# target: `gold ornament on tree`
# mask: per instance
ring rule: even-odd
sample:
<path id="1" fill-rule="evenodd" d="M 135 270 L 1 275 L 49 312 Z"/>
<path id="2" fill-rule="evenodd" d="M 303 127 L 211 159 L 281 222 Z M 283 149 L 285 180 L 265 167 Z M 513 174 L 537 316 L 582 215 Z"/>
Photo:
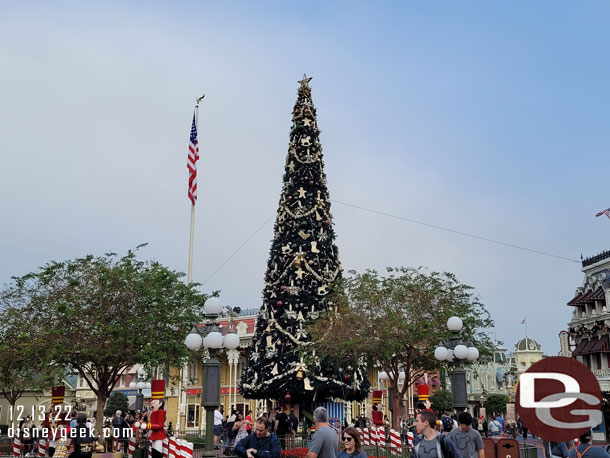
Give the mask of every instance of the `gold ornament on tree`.
<path id="1" fill-rule="evenodd" d="M 304 389 L 308 391 L 310 391 L 314 389 L 310 382 L 309 378 L 307 376 L 304 380 Z"/>

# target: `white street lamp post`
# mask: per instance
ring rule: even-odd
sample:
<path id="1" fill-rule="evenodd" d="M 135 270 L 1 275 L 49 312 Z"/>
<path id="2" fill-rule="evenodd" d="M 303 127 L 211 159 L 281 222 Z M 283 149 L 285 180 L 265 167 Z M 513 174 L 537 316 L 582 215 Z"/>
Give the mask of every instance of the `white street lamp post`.
<path id="1" fill-rule="evenodd" d="M 224 337 L 216 320 L 223 309 L 223 305 L 218 298 L 211 297 L 204 303 L 204 312 L 206 320 L 205 326 L 202 330 L 197 324 L 185 340 L 185 344 L 191 351 L 199 351 L 203 345 L 208 350 L 209 358 L 202 363 L 202 405 L 206 412 L 206 438 L 203 456 L 214 457 L 215 453 L 213 448 L 214 428 L 214 410 L 220 405 L 220 362 L 217 358 L 217 351 L 222 348 L 233 351 L 239 347 L 240 340 L 234 330 L 230 330 Z"/>
<path id="2" fill-rule="evenodd" d="M 434 355 L 437 360 L 447 362 L 450 368 L 452 399 L 453 406 L 457 409 L 465 409 L 468 405 L 466 381 L 466 373 L 463 367 L 463 363 L 467 361 L 472 362 L 477 360 L 479 356 L 479 350 L 468 341 L 464 342 L 460 336 L 460 332 L 463 327 L 462 320 L 458 317 L 452 316 L 447 322 L 447 326 L 453 335 L 447 342 L 441 342 L 435 350 Z"/>
<path id="3" fill-rule="evenodd" d="M 136 401 L 135 406 L 136 410 L 142 410 L 143 408 L 144 395 L 141 391 L 151 386 L 150 382 L 144 382 L 144 373 L 139 369 L 137 373 L 137 381 L 131 381 L 129 385 L 130 388 L 137 388 L 138 392 L 136 395 Z"/>

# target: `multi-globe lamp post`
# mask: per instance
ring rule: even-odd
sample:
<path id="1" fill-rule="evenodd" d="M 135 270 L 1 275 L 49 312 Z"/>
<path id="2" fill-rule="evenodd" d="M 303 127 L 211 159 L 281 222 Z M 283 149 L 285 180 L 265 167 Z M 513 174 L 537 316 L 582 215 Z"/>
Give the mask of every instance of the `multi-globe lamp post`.
<path id="1" fill-rule="evenodd" d="M 400 370 L 398 374 L 397 387 L 397 393 L 393 393 L 392 387 L 388 388 L 388 400 L 389 410 L 393 412 L 393 404 L 394 396 L 396 396 L 401 392 L 405 382 L 406 374 L 404 370 Z M 386 371 L 380 371 L 378 374 L 378 387 L 385 390 L 385 382 L 389 380 L 389 376 Z"/>
<path id="2" fill-rule="evenodd" d="M 196 324 L 185 340 L 185 345 L 192 351 L 198 352 L 202 346 L 207 349 L 209 357 L 203 360 L 202 367 L 202 405 L 206 412 L 206 438 L 203 456 L 215 456 L 213 441 L 214 437 L 214 410 L 220 405 L 220 362 L 217 357 L 217 352 L 222 348 L 233 351 L 239 347 L 240 340 L 233 328 L 223 337 L 219 324 L 216 320 L 224 307 L 218 298 L 213 297 L 206 300 L 204 307 L 205 322 L 203 326 Z"/>
<path id="3" fill-rule="evenodd" d="M 473 346 L 470 340 L 464 341 L 459 334 L 463 327 L 463 321 L 458 317 L 454 316 L 448 319 L 447 324 L 448 329 L 452 332 L 452 336 L 445 342 L 441 341 L 435 350 L 434 355 L 437 360 L 447 362 L 450 368 L 452 403 L 455 410 L 468 408 L 466 373 L 464 366 L 464 362 L 473 362 L 477 360 L 479 356 L 479 350 Z"/>
<path id="4" fill-rule="evenodd" d="M 151 383 L 143 381 L 143 375 L 139 371 L 137 375 L 139 381 L 131 381 L 129 384 L 129 388 L 134 389 L 138 389 L 138 393 L 136 394 L 136 398 L 135 409 L 142 411 L 143 407 L 144 396 L 142 390 L 151 388 Z"/>

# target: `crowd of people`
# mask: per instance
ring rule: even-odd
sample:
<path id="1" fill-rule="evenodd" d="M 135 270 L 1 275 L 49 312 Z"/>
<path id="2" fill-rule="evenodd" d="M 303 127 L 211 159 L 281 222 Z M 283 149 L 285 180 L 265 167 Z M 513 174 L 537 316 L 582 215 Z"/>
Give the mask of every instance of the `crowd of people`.
<path id="1" fill-rule="evenodd" d="M 58 458 L 88 458 L 94 450 L 90 445 L 80 446 L 84 444 L 96 444 L 98 451 L 116 452 L 127 453 L 129 440 L 134 437 L 138 446 L 146 439 L 147 432 L 135 427 L 136 424 L 149 421 L 147 409 L 124 412 L 117 410 L 113 419 L 106 419 L 102 428 L 98 430 L 94 418 L 89 418 L 83 413 L 78 413 L 74 410 L 71 411 L 68 418 L 54 426 L 55 431 L 48 436 L 49 442 L 47 453 L 49 457 Z M 22 444 L 22 456 L 33 455 L 37 440 L 43 437 L 42 430 L 49 428 L 48 424 L 35 425 L 30 416 L 20 420 L 16 435 Z M 169 436 L 172 432 L 172 421 L 166 429 Z"/>
<path id="2" fill-rule="evenodd" d="M 256 425 L 264 423 L 265 431 L 272 433 L 279 439 L 281 448 L 285 448 L 287 443 L 290 447 L 290 441 L 294 439 L 299 425 L 299 421 L 292 409 L 288 412 L 282 407 L 278 407 L 271 412 L 260 412 L 253 418 L 252 410 L 246 409 L 245 414 L 234 408 L 225 420 L 224 415 L 224 407 L 220 406 L 214 413 L 214 444 L 217 448 L 221 442 L 229 452 L 231 446 L 236 445 L 242 440 L 251 436 L 254 437 L 252 433 L 256 431 Z"/>

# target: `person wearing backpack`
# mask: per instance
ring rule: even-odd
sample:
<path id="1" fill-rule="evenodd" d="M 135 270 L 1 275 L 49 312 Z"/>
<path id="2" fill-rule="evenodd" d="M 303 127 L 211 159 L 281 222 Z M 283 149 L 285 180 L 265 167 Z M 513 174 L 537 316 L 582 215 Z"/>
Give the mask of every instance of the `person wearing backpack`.
<path id="1" fill-rule="evenodd" d="M 609 458 L 610 456 L 606 450 L 602 447 L 598 446 L 592 446 L 591 443 L 592 438 L 592 434 L 591 430 L 587 431 L 587 432 L 580 436 L 580 444 L 572 449 L 569 454 L 569 458 Z"/>
<path id="2" fill-rule="evenodd" d="M 274 430 L 276 434 L 280 439 L 282 449 L 285 449 L 285 442 L 286 436 L 290 429 L 291 423 L 289 418 L 285 411 L 285 407 L 282 407 L 281 410 L 277 408 L 274 423 Z"/>
<path id="3" fill-rule="evenodd" d="M 77 422 L 76 428 L 70 428 L 68 439 L 65 444 L 68 450 L 73 443 L 74 448 L 73 452 L 69 455 L 69 458 L 91 458 L 94 448 L 94 441 L 93 430 L 86 425 L 86 415 L 82 413 L 79 413 L 76 418 Z"/>
<path id="4" fill-rule="evenodd" d="M 113 441 L 116 445 L 116 449 L 111 451 L 116 452 L 120 451 L 123 454 L 124 447 L 124 443 L 122 442 L 124 419 L 122 415 L 122 410 L 117 410 L 112 420 L 112 435 L 115 440 Z"/>
<path id="5" fill-rule="evenodd" d="M 446 413 L 441 417 L 442 430 L 443 434 L 448 435 L 453 430 L 455 425 L 453 419 L 448 415 L 450 414 Z"/>
<path id="6" fill-rule="evenodd" d="M 501 434 L 503 427 L 502 429 L 502 424 L 496 419 L 492 419 L 488 424 L 489 431 L 489 435 L 492 436 L 498 436 Z"/>
<path id="7" fill-rule="evenodd" d="M 481 437 L 480 433 L 472 427 L 473 418 L 469 412 L 462 412 L 458 415 L 460 426 L 456 428 L 450 433 L 449 437 L 456 447 L 462 456 L 462 458 L 485 458 L 484 444 Z"/>
<path id="8" fill-rule="evenodd" d="M 299 420 L 298 419 L 294 413 L 294 409 L 291 409 L 290 412 L 289 417 L 290 425 L 290 429 L 288 433 L 289 440 L 289 444 L 290 448 L 294 448 L 295 440 L 299 424 Z"/>
<path id="9" fill-rule="evenodd" d="M 436 416 L 433 412 L 423 411 L 416 416 L 415 424 L 417 436 L 413 439 L 413 446 L 411 450 L 410 458 L 462 458 L 451 439 L 439 433 L 435 430 Z"/>

